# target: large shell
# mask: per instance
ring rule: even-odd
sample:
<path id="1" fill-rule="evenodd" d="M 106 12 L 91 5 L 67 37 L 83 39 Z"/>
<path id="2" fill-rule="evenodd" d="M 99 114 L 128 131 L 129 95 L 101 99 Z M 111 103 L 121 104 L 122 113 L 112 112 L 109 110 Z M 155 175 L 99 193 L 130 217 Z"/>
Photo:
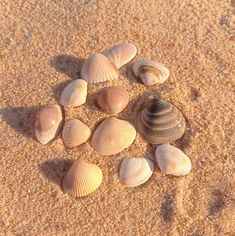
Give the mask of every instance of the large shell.
<path id="1" fill-rule="evenodd" d="M 185 175 L 189 173 L 191 169 L 191 162 L 190 160 L 182 151 L 175 147 L 171 145 L 167 144 L 164 144 L 157 147 L 155 155 L 155 158 L 161 170 L 164 174 L 169 174 L 177 176 Z"/>
<path id="2" fill-rule="evenodd" d="M 60 104 L 67 107 L 77 107 L 85 103 L 86 102 L 87 92 L 87 83 L 85 80 L 77 79 L 68 84 L 63 91 L 60 100 Z"/>
<path id="3" fill-rule="evenodd" d="M 120 182 L 125 185 L 129 187 L 134 187 L 142 184 L 146 182 L 151 176 L 154 170 L 154 166 L 152 161 L 148 159 L 144 158 L 139 158 L 127 157 L 122 160 L 120 168 L 119 177 Z"/>
<path id="4" fill-rule="evenodd" d="M 136 47 L 132 44 L 128 43 L 121 43 L 123 44 L 118 44 L 109 49 L 106 50 L 102 53 L 114 64 L 115 64 L 118 69 L 132 60 L 136 55 L 137 51 Z"/>
<path id="5" fill-rule="evenodd" d="M 98 127 L 95 131 L 92 138 L 91 143 L 91 144 L 95 151 L 96 151 L 101 155 L 113 155 L 118 153 L 122 151 L 133 143 L 134 140 L 136 135 L 136 131 L 134 127 L 129 122 L 115 118 L 116 117 L 111 117 L 106 119 L 98 126 Z"/>
<path id="6" fill-rule="evenodd" d="M 77 119 L 72 119 L 65 122 L 64 127 L 62 133 L 63 140 L 66 146 L 71 148 L 79 145 L 84 143 L 89 139 L 91 132 L 89 127 L 79 120 Z"/>
<path id="7" fill-rule="evenodd" d="M 146 108 L 143 109 L 140 114 L 137 121 L 137 129 L 143 138 L 150 143 L 157 144 L 172 142 L 180 138 L 183 134 L 185 130 L 185 120 L 181 112 L 174 106 L 169 102 L 158 99 L 154 99 L 149 102 Z"/>
<path id="8" fill-rule="evenodd" d="M 169 76 L 169 70 L 163 65 L 155 61 L 151 60 L 140 60 L 142 61 L 138 61 L 133 64 L 133 72 L 136 77 L 141 79 L 144 84 L 148 85 L 152 85 L 158 83 L 163 83 Z"/>
<path id="9" fill-rule="evenodd" d="M 101 82 L 114 80 L 119 78 L 119 73 L 115 65 L 111 63 L 107 57 L 101 54 L 97 53 L 95 53 L 86 60 L 82 67 L 81 72 L 81 77 L 89 83 L 92 84 L 100 83 Z"/>
<path id="10" fill-rule="evenodd" d="M 100 168 L 97 165 L 89 163 L 85 161 L 81 160 L 76 160 L 66 174 L 63 179 L 63 187 L 64 191 L 75 197 L 81 197 L 86 196 L 91 193 L 95 191 L 101 184 L 102 182 L 102 172 Z"/>
<path id="11" fill-rule="evenodd" d="M 63 117 L 61 109 L 59 105 L 47 105 L 39 111 L 37 112 L 35 126 L 35 133 L 36 137 L 40 143 L 45 144 L 46 144 L 52 140 L 58 133 L 59 132 L 62 125 Z"/>
<path id="12" fill-rule="evenodd" d="M 116 86 L 111 86 L 113 87 L 107 87 L 100 90 L 97 97 L 97 102 L 100 107 L 108 113 L 112 115 L 115 115 L 123 110 L 127 105 L 129 101 L 129 97 L 128 92 L 124 89 L 120 87 Z"/>

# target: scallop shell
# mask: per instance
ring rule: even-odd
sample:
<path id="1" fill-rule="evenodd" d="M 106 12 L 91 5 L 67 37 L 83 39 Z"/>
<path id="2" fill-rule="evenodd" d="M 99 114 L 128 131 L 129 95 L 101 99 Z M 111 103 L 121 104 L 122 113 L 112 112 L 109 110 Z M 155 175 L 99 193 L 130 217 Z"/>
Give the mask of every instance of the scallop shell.
<path id="1" fill-rule="evenodd" d="M 146 182 L 151 176 L 153 174 L 154 168 L 153 162 L 151 160 L 144 158 L 139 158 L 127 157 L 122 160 L 120 168 L 119 177 L 120 182 L 125 185 L 129 187 L 134 187 L 142 184 Z"/>
<path id="2" fill-rule="evenodd" d="M 45 144 L 46 144 L 52 140 L 58 133 L 59 132 L 62 125 L 63 117 L 61 109 L 59 105 L 47 105 L 39 111 L 37 112 L 36 116 L 35 129 L 35 133 L 36 137 L 40 143 Z"/>
<path id="3" fill-rule="evenodd" d="M 60 100 L 60 104 L 67 107 L 77 107 L 85 103 L 86 102 L 87 92 L 87 83 L 85 80 L 77 79 L 68 84 L 63 91 Z"/>
<path id="4" fill-rule="evenodd" d="M 82 67 L 81 72 L 81 77 L 89 83 L 92 84 L 100 83 L 101 82 L 114 80 L 119 78 L 119 73 L 115 65 L 110 62 L 108 58 L 101 54 L 97 53 L 95 53 L 86 60 Z"/>
<path id="5" fill-rule="evenodd" d="M 72 119 L 65 122 L 64 127 L 62 133 L 62 135 L 64 143 L 66 146 L 71 148 L 79 145 L 84 143 L 89 139 L 91 132 L 89 127 L 79 120 L 77 119 Z"/>
<path id="6" fill-rule="evenodd" d="M 114 117 L 109 117 L 102 122 L 95 131 L 92 138 L 91 143 L 91 144 L 95 151 L 96 151 L 101 155 L 113 155 L 118 153 L 122 151 L 133 143 L 134 140 L 136 135 L 136 131 L 133 125 L 126 121 L 118 119 Z"/>
<path id="7" fill-rule="evenodd" d="M 124 89 L 120 87 L 116 86 L 111 86 L 113 87 L 107 87 L 100 90 L 97 97 L 97 102 L 100 107 L 108 113 L 112 115 L 115 115 L 123 110 L 127 105 L 129 101 L 129 97 L 128 92 Z"/>
<path id="8" fill-rule="evenodd" d="M 150 143 L 157 144 L 172 142 L 180 138 L 183 134 L 185 130 L 185 120 L 181 112 L 174 106 L 169 102 L 158 99 L 154 99 L 149 102 L 146 108 L 143 109 L 140 114 L 137 121 L 137 129 L 143 138 Z"/>
<path id="9" fill-rule="evenodd" d="M 86 196 L 91 193 L 95 191 L 101 184 L 102 182 L 102 172 L 100 168 L 97 165 L 89 163 L 85 161 L 81 160 L 76 160 L 66 174 L 63 179 L 63 187 L 64 191 L 75 197 L 81 197 Z"/>
<path id="10" fill-rule="evenodd" d="M 114 64 L 115 64 L 118 69 L 129 62 L 135 57 L 137 52 L 137 48 L 132 44 L 128 43 L 121 43 L 123 44 L 118 44 L 109 49 L 106 50 L 102 53 Z"/>
<path id="11" fill-rule="evenodd" d="M 141 79 L 144 84 L 148 85 L 152 85 L 158 83 L 163 83 L 169 76 L 169 70 L 163 65 L 155 61 L 151 60 L 140 60 L 142 61 L 138 61 L 133 64 L 133 72 L 136 77 Z"/>
<path id="12" fill-rule="evenodd" d="M 169 174 L 177 176 L 185 175 L 189 173 L 191 169 L 191 162 L 190 160 L 182 151 L 175 147 L 171 145 L 167 144 L 164 144 L 157 147 L 155 155 L 155 158 L 161 170 L 164 174 Z"/>

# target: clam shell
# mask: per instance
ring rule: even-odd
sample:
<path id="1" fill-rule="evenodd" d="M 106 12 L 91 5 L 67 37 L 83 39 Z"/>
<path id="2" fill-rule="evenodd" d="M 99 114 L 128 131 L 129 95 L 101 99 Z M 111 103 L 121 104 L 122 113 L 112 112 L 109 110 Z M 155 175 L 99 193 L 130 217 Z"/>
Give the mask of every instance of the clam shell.
<path id="1" fill-rule="evenodd" d="M 153 174 L 154 168 L 153 162 L 151 160 L 144 158 L 139 158 L 127 157 L 122 160 L 120 168 L 119 177 L 120 182 L 125 185 L 129 187 L 134 187 L 142 184 L 146 182 L 151 176 Z"/>
<path id="2" fill-rule="evenodd" d="M 95 191 L 101 184 L 102 182 L 102 172 L 100 168 L 97 165 L 89 163 L 85 161 L 81 160 L 76 160 L 66 174 L 63 179 L 63 187 L 64 191 L 75 197 L 81 197 L 86 196 L 91 193 Z"/>
<path id="3" fill-rule="evenodd" d="M 89 83 L 92 84 L 118 79 L 119 75 L 119 73 L 115 65 L 110 62 L 108 58 L 101 54 L 97 53 L 95 53 L 86 60 L 82 67 L 81 72 L 81 77 Z"/>
<path id="4" fill-rule="evenodd" d="M 107 87 L 100 90 L 97 97 L 97 104 L 104 110 L 108 113 L 112 115 L 115 115 L 123 110 L 127 105 L 129 101 L 129 97 L 128 92 L 124 89 L 120 87 L 116 86 L 111 86 L 113 87 Z"/>
<path id="5" fill-rule="evenodd" d="M 121 43 L 123 44 L 118 44 L 109 49 L 105 50 L 103 53 L 118 69 L 129 62 L 136 56 L 137 50 L 137 49 L 133 44 L 129 43 Z"/>
<path id="6" fill-rule="evenodd" d="M 85 80 L 77 79 L 68 84 L 63 91 L 61 95 L 60 102 L 61 105 L 68 107 L 77 107 L 85 103 L 86 102 L 87 92 L 87 83 Z"/>
<path id="7" fill-rule="evenodd" d="M 101 155 L 113 155 L 118 153 L 122 151 L 133 143 L 134 140 L 136 135 L 136 131 L 133 125 L 126 121 L 118 119 L 114 117 L 109 117 L 102 122 L 95 131 L 92 138 L 91 143 L 91 144 L 95 151 L 99 153 Z"/>
<path id="8" fill-rule="evenodd" d="M 133 72 L 136 77 L 141 79 L 144 84 L 148 85 L 152 85 L 158 83 L 163 83 L 169 76 L 169 70 L 163 65 L 153 60 L 140 60 L 142 61 L 138 61 L 133 64 Z"/>
<path id="9" fill-rule="evenodd" d="M 89 139 L 91 132 L 89 127 L 79 120 L 77 119 L 73 119 L 66 121 L 63 128 L 62 135 L 64 143 L 66 146 L 71 148 L 79 145 L 84 143 Z"/>
<path id="10" fill-rule="evenodd" d="M 36 137 L 40 143 L 45 144 L 46 144 L 52 140 L 58 133 L 59 132 L 62 125 L 63 117 L 61 109 L 59 105 L 48 105 L 43 108 L 37 112 L 36 116 L 35 129 L 35 133 Z"/>
<path id="11" fill-rule="evenodd" d="M 137 120 L 137 129 L 140 134 L 144 139 L 150 143 L 157 144 L 172 142 L 180 138 L 183 134 L 185 130 L 185 120 L 181 112 L 174 106 L 169 102 L 158 99 L 154 99 L 149 102 L 146 108 L 142 110 Z"/>
<path id="12" fill-rule="evenodd" d="M 179 149 L 171 145 L 167 144 L 164 144 L 157 147 L 155 155 L 155 158 L 161 170 L 164 174 L 169 174 L 177 176 L 185 175 L 189 173 L 191 169 L 191 162 L 189 158 Z"/>

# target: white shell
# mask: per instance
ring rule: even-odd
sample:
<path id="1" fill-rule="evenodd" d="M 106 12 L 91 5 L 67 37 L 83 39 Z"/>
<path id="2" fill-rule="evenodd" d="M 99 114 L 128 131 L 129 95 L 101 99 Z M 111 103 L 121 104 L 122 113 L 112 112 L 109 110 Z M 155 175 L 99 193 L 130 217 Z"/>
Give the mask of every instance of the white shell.
<path id="1" fill-rule="evenodd" d="M 163 144 L 159 146 L 156 148 L 155 158 L 161 170 L 164 174 L 169 174 L 177 176 L 185 175 L 189 173 L 191 169 L 191 162 L 189 158 L 179 149 L 169 144 Z"/>
<path id="2" fill-rule="evenodd" d="M 139 158 L 127 157 L 122 160 L 120 168 L 119 177 L 120 182 L 125 185 L 129 187 L 134 187 L 142 184 L 146 182 L 151 176 L 153 174 L 154 168 L 153 162 L 151 160 L 144 158 Z"/>

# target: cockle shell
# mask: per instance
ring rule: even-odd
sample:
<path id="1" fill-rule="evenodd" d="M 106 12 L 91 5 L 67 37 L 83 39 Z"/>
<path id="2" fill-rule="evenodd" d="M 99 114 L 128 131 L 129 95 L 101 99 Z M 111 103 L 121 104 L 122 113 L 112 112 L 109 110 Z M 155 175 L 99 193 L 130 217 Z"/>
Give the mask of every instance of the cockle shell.
<path id="1" fill-rule="evenodd" d="M 91 132 L 89 127 L 79 120 L 77 119 L 73 119 L 66 121 L 63 128 L 62 135 L 64 143 L 66 146 L 71 148 L 79 145 L 84 143 L 89 139 Z"/>
<path id="2" fill-rule="evenodd" d="M 67 107 L 77 107 L 85 103 L 86 102 L 87 92 L 87 83 L 85 80 L 77 79 L 68 84 L 63 91 L 60 100 L 60 104 Z"/>
<path id="3" fill-rule="evenodd" d="M 137 129 L 140 134 L 144 139 L 150 143 L 157 144 L 172 142 L 180 138 L 183 134 L 185 130 L 185 120 L 181 112 L 174 106 L 170 103 L 166 101 L 158 99 L 152 99 L 147 106 L 147 107 L 142 110 L 137 120 Z"/>
<path id="4" fill-rule="evenodd" d="M 95 53 L 86 60 L 82 67 L 81 72 L 81 77 L 89 83 L 92 84 L 100 83 L 101 82 L 114 80 L 119 78 L 119 73 L 115 65 L 111 63 L 107 57 L 101 54 L 97 53 Z"/>
<path id="5" fill-rule="evenodd" d="M 123 110 L 127 105 L 129 101 L 129 97 L 128 92 L 124 89 L 120 87 L 116 86 L 111 86 L 113 87 L 107 87 L 100 90 L 97 97 L 97 104 L 104 110 L 108 113 L 112 115 L 115 115 Z"/>
<path id="6" fill-rule="evenodd" d="M 95 151 L 96 151 L 101 155 L 113 155 L 118 153 L 122 151 L 133 143 L 134 140 L 136 135 L 136 131 L 133 125 L 126 121 L 118 119 L 114 117 L 110 117 L 102 121 L 102 122 L 95 131 L 92 138 L 91 143 L 91 144 Z"/>
<path id="7" fill-rule="evenodd" d="M 161 170 L 164 174 L 169 174 L 177 176 L 185 175 L 189 173 L 191 169 L 191 162 L 189 158 L 179 149 L 171 145 L 167 144 L 164 144 L 157 147 L 155 155 L 155 158 Z"/>
<path id="8" fill-rule="evenodd" d="M 158 83 L 163 83 L 169 76 L 169 70 L 163 65 L 153 60 L 140 60 L 142 61 L 138 61 L 133 64 L 133 72 L 136 77 L 141 79 L 144 84 L 148 85 L 152 85 Z"/>
<path id="9" fill-rule="evenodd" d="M 114 64 L 115 64 L 118 69 L 129 62 L 136 56 L 137 50 L 137 49 L 133 44 L 129 43 L 121 43 L 123 44 L 118 44 L 104 51 L 103 54 Z"/>
<path id="10" fill-rule="evenodd" d="M 153 174 L 154 168 L 153 162 L 151 160 L 144 158 L 139 158 L 127 157 L 122 160 L 120 168 L 119 177 L 120 182 L 125 185 L 129 187 L 134 187 L 142 184 L 146 182 L 151 176 Z"/>
<path id="11" fill-rule="evenodd" d="M 63 179 L 63 187 L 64 191 L 75 197 L 81 197 L 86 196 L 91 193 L 93 192 L 101 185 L 102 181 L 102 172 L 100 168 L 97 165 L 89 163 L 83 160 L 76 160 L 66 174 Z"/>
<path id="12" fill-rule="evenodd" d="M 40 143 L 45 144 L 46 144 L 52 140 L 58 133 L 59 132 L 62 125 L 63 117 L 61 109 L 59 105 L 48 105 L 43 108 L 37 112 L 36 116 L 35 129 L 35 133 L 36 137 Z"/>

